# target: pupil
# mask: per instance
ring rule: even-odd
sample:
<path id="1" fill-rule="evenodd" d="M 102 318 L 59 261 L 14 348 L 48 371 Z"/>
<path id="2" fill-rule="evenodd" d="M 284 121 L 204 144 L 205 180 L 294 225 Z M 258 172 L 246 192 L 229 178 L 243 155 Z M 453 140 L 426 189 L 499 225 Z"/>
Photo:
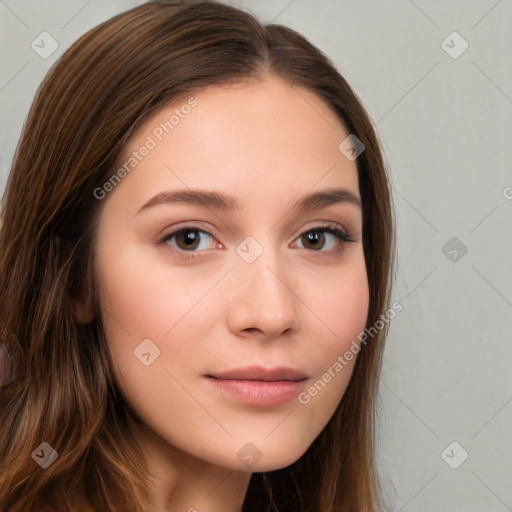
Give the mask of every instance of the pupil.
<path id="1" fill-rule="evenodd" d="M 308 244 L 309 243 L 315 247 L 321 246 L 321 243 L 319 244 L 320 239 L 322 236 L 320 232 L 310 232 L 307 236 L 308 240 Z"/>
<path id="2" fill-rule="evenodd" d="M 194 246 L 197 243 L 198 237 L 196 232 L 191 230 L 187 230 L 182 232 L 183 242 L 186 248 L 190 248 Z"/>
<path id="3" fill-rule="evenodd" d="M 186 232 L 185 233 L 185 237 L 186 243 L 192 243 L 194 242 L 196 237 L 194 232 L 190 231 Z"/>

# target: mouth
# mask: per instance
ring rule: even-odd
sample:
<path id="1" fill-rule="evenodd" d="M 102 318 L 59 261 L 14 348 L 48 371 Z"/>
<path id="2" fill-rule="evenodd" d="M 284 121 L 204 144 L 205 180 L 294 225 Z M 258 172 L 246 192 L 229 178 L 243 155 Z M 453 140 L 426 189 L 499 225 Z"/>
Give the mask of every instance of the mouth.
<path id="1" fill-rule="evenodd" d="M 309 378 L 305 373 L 297 369 L 289 367 L 279 367 L 267 368 L 259 366 L 241 367 L 217 373 L 211 373 L 204 376 L 214 387 L 238 401 L 251 405 L 270 406 L 283 404 L 295 398 L 304 388 L 304 382 Z"/>
<path id="2" fill-rule="evenodd" d="M 307 379 L 307 375 L 300 370 L 290 367 L 283 367 L 285 366 L 267 368 L 262 366 L 247 366 L 249 367 L 236 368 L 218 373 L 212 373 L 205 376 L 221 380 L 243 380 L 267 382 L 283 381 L 298 382 Z"/>

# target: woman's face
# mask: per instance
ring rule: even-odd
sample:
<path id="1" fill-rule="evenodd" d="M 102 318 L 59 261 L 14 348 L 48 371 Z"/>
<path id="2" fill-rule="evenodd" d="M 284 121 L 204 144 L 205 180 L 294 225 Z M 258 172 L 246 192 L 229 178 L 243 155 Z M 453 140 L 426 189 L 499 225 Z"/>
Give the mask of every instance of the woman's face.
<path id="1" fill-rule="evenodd" d="M 148 430 L 178 452 L 236 470 L 267 471 L 287 466 L 301 457 L 331 418 L 349 382 L 355 360 L 343 357 L 365 326 L 369 295 L 362 241 L 362 217 L 356 163 L 337 148 L 349 135 L 326 104 L 311 92 L 272 76 L 260 83 L 213 87 L 164 109 L 145 122 L 132 137 L 106 185 L 95 193 L 103 202 L 98 225 L 95 268 L 100 290 L 101 314 L 119 388 Z"/>

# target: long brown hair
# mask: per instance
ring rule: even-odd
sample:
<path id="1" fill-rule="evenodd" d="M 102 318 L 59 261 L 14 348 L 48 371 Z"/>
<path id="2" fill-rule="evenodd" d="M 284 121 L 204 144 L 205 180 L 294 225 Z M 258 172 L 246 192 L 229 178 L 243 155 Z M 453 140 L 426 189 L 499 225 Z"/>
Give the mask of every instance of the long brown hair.
<path id="1" fill-rule="evenodd" d="M 0 340 L 8 350 L 14 366 L 14 382 L 0 390 L 0 510 L 16 512 L 37 510 L 80 511 L 142 511 L 146 496 L 146 468 L 133 430 L 137 420 L 116 386 L 99 313 L 90 323 L 78 323 L 72 307 L 77 300 L 87 300 L 98 314 L 93 267 L 95 223 L 101 203 L 93 194 L 109 177 L 122 148 L 139 124 L 164 106 L 213 85 L 259 80 L 270 72 L 316 93 L 332 108 L 346 128 L 364 143 L 365 151 L 356 159 L 363 207 L 363 243 L 370 293 L 367 327 L 374 326 L 388 306 L 394 241 L 389 185 L 376 134 L 360 101 L 327 57 L 295 31 L 277 24 L 263 25 L 247 12 L 213 1 L 188 1 L 154 0 L 118 15 L 87 32 L 64 53 L 40 85 L 16 151 L 2 205 L 0 233 Z M 382 508 L 374 458 L 375 401 L 386 328 L 361 348 L 347 391 L 329 423 L 301 458 L 284 469 L 252 475 L 243 511 L 310 512 L 373 511 Z M 59 454 L 47 469 L 39 468 L 30 454 L 45 441 Z"/>

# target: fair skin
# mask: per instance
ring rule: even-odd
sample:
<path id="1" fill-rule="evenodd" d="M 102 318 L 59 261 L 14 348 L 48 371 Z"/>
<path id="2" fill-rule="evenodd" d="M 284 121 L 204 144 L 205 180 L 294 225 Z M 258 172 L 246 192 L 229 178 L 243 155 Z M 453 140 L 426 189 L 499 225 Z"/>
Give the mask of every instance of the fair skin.
<path id="1" fill-rule="evenodd" d="M 151 137 L 158 143 L 103 200 L 97 231 L 95 269 L 100 291 L 102 319 L 119 388 L 142 422 L 140 437 L 152 476 L 152 497 L 147 509 L 153 512 L 240 512 L 252 472 L 262 472 L 286 467 L 300 458 L 332 417 L 350 379 L 355 358 L 305 405 L 294 397 L 277 404 L 249 403 L 212 383 L 211 374 L 249 365 L 294 367 L 305 375 L 296 390 L 306 392 L 351 345 L 365 326 L 369 296 L 362 241 L 362 214 L 359 204 L 345 200 L 301 212 L 293 205 L 309 194 L 339 188 L 360 200 L 356 165 L 337 149 L 348 133 L 328 106 L 311 91 L 294 87 L 272 74 L 258 83 L 211 87 L 195 95 L 198 103 L 160 142 L 153 134 L 153 130 L 187 100 L 161 110 L 137 129 L 120 158 L 122 163 Z M 240 210 L 221 208 L 214 204 L 159 203 L 140 209 L 159 193 L 179 190 L 214 191 L 236 197 Z M 249 264 L 236 249 L 250 235 L 264 251 Z M 151 340 L 143 352 L 153 357 L 157 346 L 161 354 L 147 366 L 133 354 L 143 340 Z M 320 228 L 328 222 L 347 232 L 350 243 Z M 240 246 L 254 255 L 255 244 Z M 188 238 L 175 232 L 188 227 Z"/>

